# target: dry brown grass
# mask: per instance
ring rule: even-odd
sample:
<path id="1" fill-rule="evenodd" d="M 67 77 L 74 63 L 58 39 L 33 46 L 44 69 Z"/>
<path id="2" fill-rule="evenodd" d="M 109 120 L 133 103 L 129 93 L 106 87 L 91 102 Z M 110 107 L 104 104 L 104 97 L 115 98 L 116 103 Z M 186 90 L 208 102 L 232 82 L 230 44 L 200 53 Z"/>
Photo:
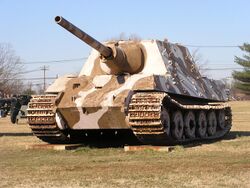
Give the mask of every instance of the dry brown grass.
<path id="1" fill-rule="evenodd" d="M 165 153 L 150 151 L 133 152 L 125 153 L 122 148 L 110 148 L 100 149 L 87 147 L 71 151 L 33 150 L 25 150 L 25 145 L 33 143 L 42 143 L 30 134 L 31 133 L 26 124 L 18 125 L 11 125 L 8 119 L 0 119 L 0 187 L 250 187 L 250 102 L 232 102 L 233 112 L 233 127 L 232 131 L 224 140 L 212 143 L 207 143 L 192 147 L 184 148 L 180 146 L 173 152 L 169 153 Z"/>

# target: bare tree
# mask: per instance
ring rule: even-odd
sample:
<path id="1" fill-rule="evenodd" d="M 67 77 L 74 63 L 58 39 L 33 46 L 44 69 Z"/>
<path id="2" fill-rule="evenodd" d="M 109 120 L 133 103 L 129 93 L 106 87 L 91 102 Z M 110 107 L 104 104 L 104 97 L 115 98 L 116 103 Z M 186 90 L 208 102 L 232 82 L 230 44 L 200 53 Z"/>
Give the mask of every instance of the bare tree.
<path id="1" fill-rule="evenodd" d="M 44 92 L 42 85 L 43 84 L 36 84 L 36 93 L 39 94 L 43 94 Z"/>
<path id="2" fill-rule="evenodd" d="M 24 85 L 23 89 L 22 94 L 27 95 L 35 95 L 36 93 L 36 92 L 33 87 L 35 85 L 37 85 L 32 82 L 28 82 Z"/>
<path id="3" fill-rule="evenodd" d="M 120 33 L 118 37 L 113 37 L 108 40 L 112 40 L 115 41 L 124 40 L 139 41 L 141 41 L 141 37 L 138 35 L 134 33 L 133 33 L 128 36 L 127 37 L 126 33 L 122 32 L 123 33 Z"/>
<path id="4" fill-rule="evenodd" d="M 10 44 L 0 43 L 0 92 L 6 95 L 16 94 L 20 94 L 21 93 L 22 83 L 20 75 L 20 71 L 21 71 L 23 67 L 20 61 L 20 58 L 16 55 L 14 50 L 13 49 Z"/>
<path id="5" fill-rule="evenodd" d="M 130 33 L 129 40 L 136 41 L 141 41 L 142 40 L 140 36 L 134 33 L 132 33 L 131 35 Z"/>
<path id="6" fill-rule="evenodd" d="M 207 72 L 208 66 L 208 60 L 204 60 L 202 55 L 201 54 L 200 52 L 199 54 L 199 49 L 195 49 L 192 53 L 192 56 L 193 60 L 195 63 L 202 76 L 209 76 Z"/>

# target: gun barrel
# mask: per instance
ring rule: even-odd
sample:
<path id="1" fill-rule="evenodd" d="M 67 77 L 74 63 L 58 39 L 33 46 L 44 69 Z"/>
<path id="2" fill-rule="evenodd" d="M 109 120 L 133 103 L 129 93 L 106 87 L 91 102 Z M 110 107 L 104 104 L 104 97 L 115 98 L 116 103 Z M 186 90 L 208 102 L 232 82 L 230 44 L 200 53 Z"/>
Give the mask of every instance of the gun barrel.
<path id="1" fill-rule="evenodd" d="M 60 16 L 56 16 L 55 19 L 56 23 L 58 24 L 70 32 L 81 40 L 89 45 L 93 48 L 97 50 L 100 54 L 106 58 L 111 57 L 112 55 L 112 50 L 101 43 L 83 31 L 68 21 L 62 17 Z"/>

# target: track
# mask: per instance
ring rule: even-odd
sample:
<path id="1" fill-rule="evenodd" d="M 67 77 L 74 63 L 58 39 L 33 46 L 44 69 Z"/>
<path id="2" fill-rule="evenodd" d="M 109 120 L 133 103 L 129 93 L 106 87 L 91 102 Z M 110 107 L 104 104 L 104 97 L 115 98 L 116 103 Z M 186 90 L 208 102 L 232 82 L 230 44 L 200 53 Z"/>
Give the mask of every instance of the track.
<path id="1" fill-rule="evenodd" d="M 56 123 L 55 116 L 55 112 L 54 108 L 55 100 L 57 95 L 36 95 L 38 96 L 33 96 L 28 106 L 28 114 L 27 114 L 29 126 L 32 130 L 33 134 L 43 141 L 50 143 L 65 143 L 69 142 L 69 138 L 67 136 L 63 131 L 59 129 Z"/>
<path id="2" fill-rule="evenodd" d="M 132 96 L 128 111 L 129 124 L 134 134 L 142 143 L 147 144 L 167 145 L 187 143 L 189 142 L 207 140 L 218 139 L 222 137 L 231 130 L 232 116 L 230 107 L 225 103 L 221 103 L 217 102 L 213 103 L 189 104 L 190 100 L 180 102 L 163 92 L 138 92 Z M 57 95 L 39 95 L 32 98 L 27 109 L 28 113 L 28 119 L 29 125 L 35 136 L 44 141 L 50 143 L 70 143 L 70 136 L 66 131 L 60 130 L 56 123 L 55 116 L 56 107 L 55 106 L 55 102 Z"/>
<path id="3" fill-rule="evenodd" d="M 225 103 L 209 103 L 198 105 L 200 104 L 182 104 L 165 93 L 161 92 L 138 92 L 132 96 L 131 102 L 129 106 L 128 114 L 129 118 L 129 124 L 137 138 L 144 144 L 174 144 L 191 142 L 192 141 L 217 139 L 222 137 L 231 130 L 232 119 L 231 108 Z"/>

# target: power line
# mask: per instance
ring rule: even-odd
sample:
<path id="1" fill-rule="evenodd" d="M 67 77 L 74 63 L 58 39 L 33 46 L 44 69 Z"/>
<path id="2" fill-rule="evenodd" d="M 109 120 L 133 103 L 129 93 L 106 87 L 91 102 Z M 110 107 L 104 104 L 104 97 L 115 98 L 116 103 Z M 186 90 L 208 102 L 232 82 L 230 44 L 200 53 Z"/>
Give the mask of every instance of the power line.
<path id="1" fill-rule="evenodd" d="M 209 68 L 199 69 L 202 70 L 242 70 L 245 68 L 236 68 L 230 67 L 232 68 Z"/>
<path id="2" fill-rule="evenodd" d="M 40 64 L 57 63 L 62 63 L 66 62 L 79 61 L 85 60 L 89 57 L 83 57 L 79 58 L 63 59 L 58 60 L 54 60 L 38 61 L 22 62 L 22 64 Z M 241 46 L 239 45 L 195 45 L 189 44 L 185 44 L 183 45 L 187 47 L 202 48 L 238 48 Z"/>
<path id="3" fill-rule="evenodd" d="M 23 79 L 17 78 L 11 78 L 13 79 L 4 78 L 1 80 L 29 80 L 27 81 L 32 80 L 44 80 L 44 78 L 47 80 L 53 80 L 59 78 L 57 77 L 44 77 L 46 76 L 42 77 L 28 78 L 21 78 Z M 214 71 L 229 70 L 243 70 L 244 68 L 228 67 L 223 67 L 221 68 L 202 68 L 198 70 L 200 70 L 211 71 L 209 70 Z M 39 69 L 39 71 L 43 70 L 44 71 L 44 67 L 41 68 L 43 69 Z M 46 66 L 45 68 L 47 69 L 45 71 L 48 70 Z"/>
<path id="4" fill-rule="evenodd" d="M 45 78 L 43 77 L 39 77 L 35 78 L 10 78 L 12 79 L 4 78 L 0 80 L 8 80 L 12 81 L 19 80 L 28 80 L 26 81 L 33 80 L 42 80 Z M 51 80 L 56 79 L 59 77 L 46 77 L 46 80 Z"/>
<path id="5" fill-rule="evenodd" d="M 63 59 L 58 60 L 54 60 L 38 61 L 30 61 L 26 62 L 24 61 L 22 62 L 21 60 L 21 64 L 42 64 L 59 63 L 70 62 L 86 60 L 89 57 L 83 57 L 79 58 Z M 187 47 L 200 48 L 238 48 L 241 46 L 237 45 L 199 45 L 185 44 L 187 45 L 183 45 Z"/>
<path id="6" fill-rule="evenodd" d="M 28 73 L 40 71 L 40 69 L 32 69 L 34 70 L 30 70 L 22 72 L 16 73 L 19 74 L 27 74 Z"/>
<path id="7" fill-rule="evenodd" d="M 87 58 L 88 57 L 84 57 L 80 58 L 67 59 L 55 60 L 41 61 L 34 61 L 26 62 L 22 62 L 22 64 L 42 64 L 55 63 L 59 63 L 68 62 L 77 61 L 86 60 Z"/>
<path id="8" fill-rule="evenodd" d="M 188 45 L 183 45 L 188 47 L 203 48 L 238 48 L 241 46 L 239 45 L 192 45 L 186 44 Z"/>

